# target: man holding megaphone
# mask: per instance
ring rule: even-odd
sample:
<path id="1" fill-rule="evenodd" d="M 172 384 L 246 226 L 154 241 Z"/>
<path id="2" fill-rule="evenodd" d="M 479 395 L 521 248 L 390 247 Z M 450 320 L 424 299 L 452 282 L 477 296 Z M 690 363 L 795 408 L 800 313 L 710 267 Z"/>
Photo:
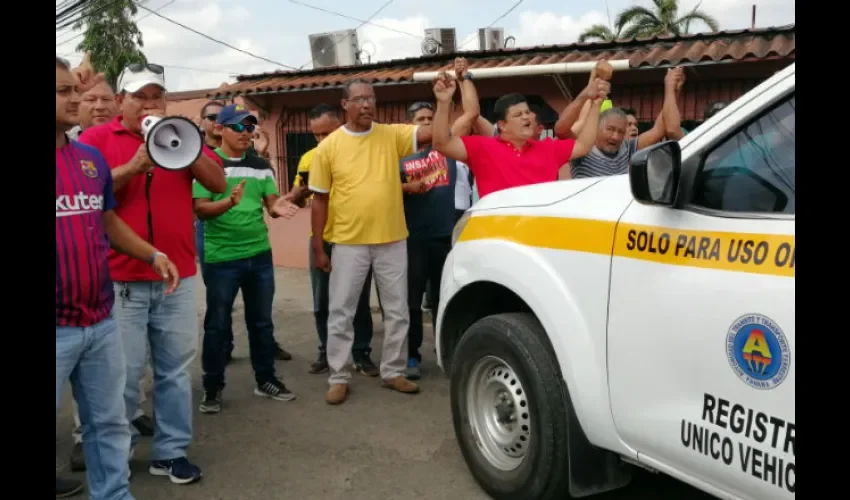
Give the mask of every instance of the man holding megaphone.
<path id="1" fill-rule="evenodd" d="M 81 134 L 79 141 L 97 148 L 104 156 L 112 172 L 114 190 L 117 201 L 116 214 L 138 234 L 171 259 L 177 267 L 181 280 L 177 290 L 166 296 L 160 279 L 147 265 L 112 251 L 108 256 L 110 270 L 115 286 L 115 313 L 122 336 L 127 368 L 125 402 L 128 420 L 135 414 L 139 381 L 150 350 L 154 377 L 153 392 L 155 432 L 151 449 L 150 474 L 169 477 L 174 484 L 188 484 L 201 478 L 201 470 L 186 459 L 186 450 L 192 439 L 192 395 L 189 369 L 196 353 L 198 331 L 194 276 L 196 272 L 192 201 L 192 183 L 195 179 L 213 193 L 222 193 L 227 187 L 220 159 L 203 144 L 197 126 L 185 127 L 180 119 L 164 118 L 166 109 L 164 67 L 155 64 L 135 63 L 126 67 L 118 78 L 117 97 L 121 114 L 109 123 L 90 128 Z M 133 430 L 133 443 L 139 434 Z"/>

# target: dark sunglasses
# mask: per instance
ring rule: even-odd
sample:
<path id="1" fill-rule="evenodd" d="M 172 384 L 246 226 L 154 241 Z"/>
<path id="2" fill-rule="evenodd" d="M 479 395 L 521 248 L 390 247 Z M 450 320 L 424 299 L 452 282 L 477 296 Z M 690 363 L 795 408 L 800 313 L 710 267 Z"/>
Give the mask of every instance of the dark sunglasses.
<path id="1" fill-rule="evenodd" d="M 214 113 L 213 113 L 205 116 L 204 118 L 211 121 L 216 121 L 217 119 L 218 114 Z"/>
<path id="2" fill-rule="evenodd" d="M 422 109 L 428 109 L 433 111 L 433 106 L 428 102 L 420 101 L 422 102 L 417 102 L 411 105 L 408 109 L 408 114 L 413 114 L 417 112 Z"/>
<path id="3" fill-rule="evenodd" d="M 145 69 L 156 74 L 164 75 L 164 68 L 162 65 L 147 63 L 135 63 L 128 65 L 126 69 L 134 73 L 138 73 L 144 71 Z"/>
<path id="4" fill-rule="evenodd" d="M 237 133 L 241 133 L 246 131 L 249 133 L 253 133 L 257 127 L 253 124 L 248 124 L 238 123 L 236 124 L 229 124 L 224 126 L 230 129 Z"/>

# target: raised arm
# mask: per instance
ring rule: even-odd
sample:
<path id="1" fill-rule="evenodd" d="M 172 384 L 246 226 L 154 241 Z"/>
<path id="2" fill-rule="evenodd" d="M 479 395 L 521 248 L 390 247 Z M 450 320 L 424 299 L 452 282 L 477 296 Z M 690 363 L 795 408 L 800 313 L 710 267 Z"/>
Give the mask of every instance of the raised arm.
<path id="1" fill-rule="evenodd" d="M 664 117 L 665 131 L 666 138 L 673 140 L 679 140 L 683 138 L 685 134 L 681 126 L 681 117 L 678 105 L 679 97 L 685 81 L 684 68 L 678 67 L 673 70 L 675 72 L 673 76 L 675 83 L 673 90 L 669 89 L 665 82 L 665 96 L 662 111 Z"/>
<path id="2" fill-rule="evenodd" d="M 594 100 L 598 92 L 597 85 L 597 80 L 601 80 L 597 75 L 598 71 L 608 78 L 601 78 L 607 84 L 610 91 L 610 67 L 605 60 L 598 62 L 596 66 L 591 72 L 586 86 L 561 113 L 558 120 L 555 125 L 554 130 L 555 136 L 562 139 L 573 138 L 578 137 L 581 132 L 590 108 L 590 102 Z"/>
<path id="3" fill-rule="evenodd" d="M 480 115 L 480 106 L 478 94 L 467 68 L 467 62 L 465 58 L 455 58 L 455 71 L 457 79 L 460 83 L 461 100 L 463 112 L 461 116 L 453 123 L 451 130 L 452 136 L 458 137 L 471 134 Z"/>
<path id="4" fill-rule="evenodd" d="M 681 122 L 678 120 L 673 124 L 666 124 L 666 117 L 670 112 L 670 106 L 675 106 L 676 114 L 673 119 L 678 118 L 678 108 L 676 102 L 676 87 L 678 80 L 679 71 L 676 69 L 668 69 L 664 82 L 665 88 L 665 95 L 662 110 L 651 129 L 638 136 L 637 145 L 637 151 L 662 141 L 667 134 L 667 130 L 673 130 L 673 126 L 681 132 Z"/>
<path id="5" fill-rule="evenodd" d="M 601 112 L 601 106 L 607 95 L 605 91 L 605 95 L 591 101 L 589 101 L 589 112 L 585 122 L 583 125 L 571 154 L 570 160 L 586 156 L 594 146 L 596 141 L 599 125 L 599 119 Z"/>
<path id="6" fill-rule="evenodd" d="M 460 161 L 467 161 L 467 151 L 461 138 L 450 134 L 449 116 L 451 100 L 457 86 L 455 79 L 449 77 L 444 73 L 440 73 L 434 85 L 434 91 L 437 103 L 432 125 L 433 133 L 433 147 L 445 156 Z"/>

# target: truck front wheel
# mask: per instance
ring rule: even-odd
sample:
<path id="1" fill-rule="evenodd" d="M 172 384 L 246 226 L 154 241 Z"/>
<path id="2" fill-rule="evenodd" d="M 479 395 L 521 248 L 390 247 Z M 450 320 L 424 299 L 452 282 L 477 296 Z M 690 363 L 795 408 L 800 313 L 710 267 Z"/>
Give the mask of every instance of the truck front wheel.
<path id="1" fill-rule="evenodd" d="M 451 404 L 455 434 L 468 467 L 479 485 L 495 500 L 545 500 L 567 498 L 569 489 L 567 431 L 567 399 L 563 393 L 558 362 L 545 340 L 546 332 L 533 315 L 526 313 L 510 313 L 485 317 L 473 324 L 460 340 L 453 355 L 451 375 Z"/>

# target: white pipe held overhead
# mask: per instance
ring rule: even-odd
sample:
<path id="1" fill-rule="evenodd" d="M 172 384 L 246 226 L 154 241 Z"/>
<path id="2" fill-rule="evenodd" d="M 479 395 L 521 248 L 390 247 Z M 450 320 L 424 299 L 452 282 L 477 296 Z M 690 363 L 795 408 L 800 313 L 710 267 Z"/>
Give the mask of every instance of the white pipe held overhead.
<path id="1" fill-rule="evenodd" d="M 475 80 L 481 79 L 524 76 L 549 75 L 567 73 L 589 73 L 596 67 L 597 61 L 588 61 L 584 62 L 573 62 L 549 64 L 512 66 L 487 68 L 470 68 L 469 71 L 473 76 Z M 429 82 L 435 79 L 440 71 L 414 72 L 413 77 L 413 82 Z M 608 61 L 615 71 L 621 71 L 630 69 L 628 58 Z M 454 71 L 445 71 L 450 75 L 454 76 Z"/>

